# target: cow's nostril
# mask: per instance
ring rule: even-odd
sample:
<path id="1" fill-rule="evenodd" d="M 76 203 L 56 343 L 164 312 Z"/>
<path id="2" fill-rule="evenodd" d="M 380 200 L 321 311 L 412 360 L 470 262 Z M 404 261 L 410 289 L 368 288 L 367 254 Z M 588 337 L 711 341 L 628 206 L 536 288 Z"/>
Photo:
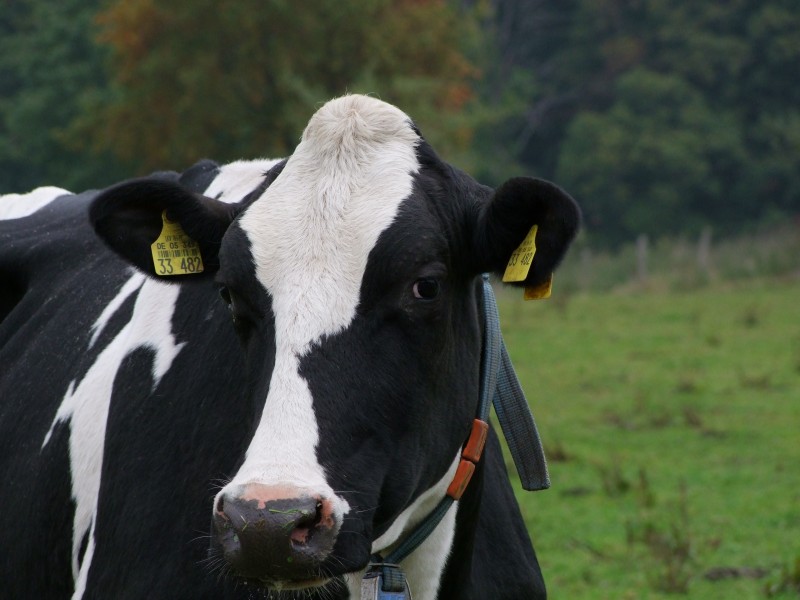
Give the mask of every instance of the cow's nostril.
<path id="1" fill-rule="evenodd" d="M 311 531 L 310 528 L 304 527 L 295 527 L 289 536 L 294 545 L 304 545 L 308 543 Z"/>
<path id="2" fill-rule="evenodd" d="M 216 507 L 216 511 L 220 514 L 224 514 L 224 497 L 221 493 L 217 501 Z"/>
<path id="3" fill-rule="evenodd" d="M 314 510 L 303 512 L 296 520 L 295 525 L 290 534 L 290 538 L 293 543 L 297 545 L 304 545 L 308 543 L 311 537 L 315 527 L 319 525 L 322 519 L 323 503 L 319 499 L 315 505 Z"/>

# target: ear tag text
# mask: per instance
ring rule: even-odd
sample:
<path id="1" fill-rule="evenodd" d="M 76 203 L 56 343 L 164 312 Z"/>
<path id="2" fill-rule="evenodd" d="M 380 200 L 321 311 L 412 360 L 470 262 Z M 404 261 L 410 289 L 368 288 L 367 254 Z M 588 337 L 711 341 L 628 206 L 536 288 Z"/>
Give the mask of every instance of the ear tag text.
<path id="1" fill-rule="evenodd" d="M 151 245 L 151 249 L 155 273 L 161 276 L 169 276 L 201 273 L 204 269 L 203 263 L 198 243 L 187 235 L 177 221 L 172 221 L 167 218 L 167 211 L 163 210 L 162 215 L 163 226 L 160 235 Z"/>
<path id="2" fill-rule="evenodd" d="M 525 238 L 516 250 L 511 255 L 502 279 L 503 282 L 515 282 L 524 281 L 528 274 L 536 251 L 535 238 L 538 228 L 537 224 L 533 226 Z"/>

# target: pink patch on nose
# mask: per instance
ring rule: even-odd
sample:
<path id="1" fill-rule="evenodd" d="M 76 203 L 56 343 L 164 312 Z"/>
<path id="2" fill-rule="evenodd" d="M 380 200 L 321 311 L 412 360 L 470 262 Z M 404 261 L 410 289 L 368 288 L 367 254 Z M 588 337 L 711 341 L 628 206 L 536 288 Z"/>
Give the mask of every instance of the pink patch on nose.
<path id="1" fill-rule="evenodd" d="M 335 521 L 333 513 L 333 503 L 326 499 L 320 499 L 321 508 L 319 510 L 319 526 L 326 528 L 333 528 L 335 524 Z"/>
<path id="2" fill-rule="evenodd" d="M 277 500 L 284 500 L 296 498 L 303 496 L 309 496 L 308 491 L 287 485 L 270 486 L 254 483 L 246 484 L 239 498 L 243 501 L 256 501 L 259 509 L 264 509 L 267 502 Z"/>

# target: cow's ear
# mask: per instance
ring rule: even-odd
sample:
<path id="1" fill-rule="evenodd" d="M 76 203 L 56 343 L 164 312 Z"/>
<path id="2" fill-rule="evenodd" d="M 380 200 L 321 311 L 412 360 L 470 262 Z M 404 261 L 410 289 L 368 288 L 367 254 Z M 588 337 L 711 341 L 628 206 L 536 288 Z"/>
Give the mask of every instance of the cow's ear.
<path id="1" fill-rule="evenodd" d="M 535 288 L 546 284 L 578 231 L 581 218 L 577 203 L 564 191 L 552 183 L 539 179 L 520 177 L 508 180 L 499 187 L 489 201 L 479 207 L 473 241 L 478 272 L 492 272 L 503 278 L 507 283 Z M 524 243 L 528 248 L 532 240 L 535 245 L 532 261 L 528 250 L 519 247 Z"/>
<path id="2" fill-rule="evenodd" d="M 212 276 L 219 268 L 218 254 L 222 238 L 238 211 L 238 206 L 224 203 L 190 191 L 176 181 L 150 177 L 121 183 L 102 192 L 94 199 L 89 211 L 90 220 L 98 236 L 120 256 L 146 274 L 168 281 L 180 281 L 186 279 Z M 198 251 L 202 262 L 202 272 L 196 257 Z M 167 254 L 158 254 L 159 249 Z M 169 240 L 165 239 L 164 234 L 169 235 Z"/>

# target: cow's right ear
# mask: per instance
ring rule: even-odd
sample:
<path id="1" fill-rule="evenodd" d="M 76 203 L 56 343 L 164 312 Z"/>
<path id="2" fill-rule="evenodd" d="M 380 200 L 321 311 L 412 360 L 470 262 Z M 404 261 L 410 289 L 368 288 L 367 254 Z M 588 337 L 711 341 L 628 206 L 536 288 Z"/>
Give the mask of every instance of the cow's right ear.
<path id="1" fill-rule="evenodd" d="M 190 191 L 177 182 L 153 177 L 124 182 L 101 192 L 93 201 L 89 210 L 90 221 L 99 237 L 120 256 L 146 274 L 167 281 L 180 281 L 185 279 L 213 276 L 219 268 L 219 250 L 222 238 L 239 210 L 237 205 L 224 203 Z M 152 247 L 163 234 L 166 216 L 168 222 L 177 223 L 189 239 L 195 241 L 203 262 L 203 272 L 197 273 L 197 262 L 189 262 L 189 270 L 180 268 L 180 251 L 184 250 L 182 242 L 178 242 L 178 261 L 159 264 Z M 168 241 L 165 251 L 171 251 Z"/>

